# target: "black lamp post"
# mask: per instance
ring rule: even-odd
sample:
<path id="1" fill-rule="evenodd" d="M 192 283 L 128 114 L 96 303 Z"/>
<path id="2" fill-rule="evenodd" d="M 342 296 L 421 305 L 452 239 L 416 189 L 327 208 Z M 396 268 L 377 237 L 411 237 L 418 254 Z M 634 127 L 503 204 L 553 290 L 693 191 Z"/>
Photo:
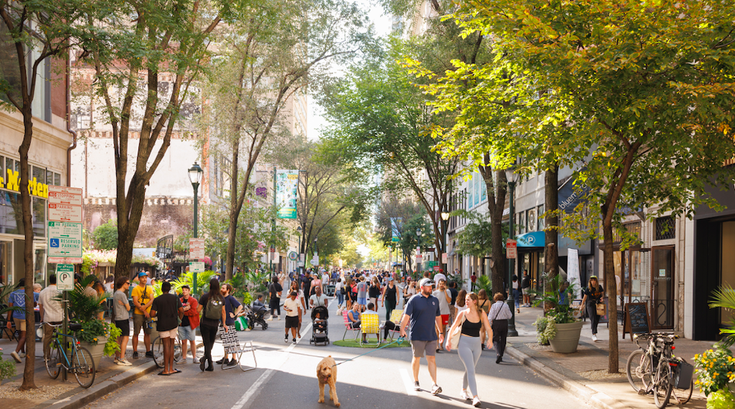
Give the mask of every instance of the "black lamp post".
<path id="1" fill-rule="evenodd" d="M 514 200 L 515 188 L 518 176 L 515 172 L 514 166 L 513 166 L 505 170 L 509 191 L 509 222 L 510 238 L 515 240 L 514 223 L 515 216 L 514 211 Z M 515 326 L 515 305 L 512 286 L 512 279 L 515 268 L 515 258 L 508 259 L 509 268 L 508 277 L 508 292 L 509 296 L 507 300 L 507 304 L 513 314 L 509 321 L 508 336 L 519 336 Z"/>
<path id="2" fill-rule="evenodd" d="M 203 171 L 199 164 L 195 162 L 192 167 L 188 169 L 188 176 L 193 188 L 194 196 L 194 203 L 193 234 L 193 238 L 198 238 L 198 188 L 201 182 Z M 197 273 L 193 271 L 193 288 L 192 290 L 195 295 L 197 292 Z"/>
<path id="3" fill-rule="evenodd" d="M 417 249 L 420 255 L 421 240 L 422 232 L 420 228 L 417 228 L 416 232 L 417 238 Z M 417 263 L 417 271 L 420 277 L 421 273 L 421 263 L 417 260 L 416 265 Z"/>
<path id="4" fill-rule="evenodd" d="M 302 227 L 299 225 L 296 230 L 297 230 L 298 234 L 298 247 L 297 254 L 298 252 L 297 263 L 297 269 L 301 274 L 301 265 L 300 267 L 301 259 L 301 245 Z"/>

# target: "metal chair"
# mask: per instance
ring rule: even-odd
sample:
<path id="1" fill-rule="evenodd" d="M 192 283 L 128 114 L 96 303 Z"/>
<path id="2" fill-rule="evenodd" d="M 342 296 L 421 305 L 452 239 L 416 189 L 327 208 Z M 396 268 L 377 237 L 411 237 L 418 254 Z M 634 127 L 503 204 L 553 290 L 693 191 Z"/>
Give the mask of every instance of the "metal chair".
<path id="1" fill-rule="evenodd" d="M 344 311 L 343 314 L 344 323 L 345 327 L 345 331 L 343 335 L 343 339 L 342 340 L 344 341 L 347 331 L 351 331 L 355 332 L 355 339 L 357 339 L 357 337 L 360 333 L 360 328 L 353 328 L 352 324 L 349 320 L 348 315 L 348 311 Z"/>
<path id="2" fill-rule="evenodd" d="M 361 332 L 364 338 L 365 338 L 369 335 L 373 334 L 377 336 L 377 341 L 376 345 L 380 345 L 380 338 L 379 315 L 376 313 L 370 314 L 363 313 L 361 316 Z M 360 345 L 364 344 L 361 338 Z"/>

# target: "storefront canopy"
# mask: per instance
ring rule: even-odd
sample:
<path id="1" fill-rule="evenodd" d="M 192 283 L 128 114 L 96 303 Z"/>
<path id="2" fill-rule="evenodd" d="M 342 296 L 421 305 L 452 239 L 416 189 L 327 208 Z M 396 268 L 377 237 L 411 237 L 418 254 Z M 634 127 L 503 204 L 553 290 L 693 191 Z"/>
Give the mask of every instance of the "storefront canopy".
<path id="1" fill-rule="evenodd" d="M 545 245 L 545 233 L 542 231 L 534 231 L 517 236 L 517 248 L 524 248 L 539 247 L 543 248 Z"/>

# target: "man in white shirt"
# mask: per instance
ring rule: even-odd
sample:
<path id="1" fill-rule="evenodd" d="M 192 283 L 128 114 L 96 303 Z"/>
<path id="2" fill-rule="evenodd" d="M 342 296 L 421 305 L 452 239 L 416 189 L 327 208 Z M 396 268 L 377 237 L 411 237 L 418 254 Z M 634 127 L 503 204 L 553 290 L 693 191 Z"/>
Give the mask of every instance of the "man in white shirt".
<path id="1" fill-rule="evenodd" d="M 309 299 L 309 305 L 313 308 L 318 306 L 322 306 L 327 307 L 328 298 L 322 293 L 321 289 L 322 288 L 318 286 L 314 288 L 315 292 Z"/>
<path id="2" fill-rule="evenodd" d="M 57 281 L 55 273 L 48 276 L 50 285 L 40 292 L 38 301 L 40 316 L 44 328 L 43 335 L 43 347 L 44 359 L 48 356 L 50 343 L 52 339 L 52 335 L 53 329 L 51 324 L 57 325 L 63 321 L 63 310 L 62 303 L 57 298 L 61 293 L 57 288 L 56 283 Z"/>
<path id="3" fill-rule="evenodd" d="M 438 299 L 439 303 L 441 318 L 442 325 L 440 329 L 442 333 L 446 333 L 446 328 L 449 323 L 450 310 L 449 306 L 451 302 L 451 292 L 447 289 L 446 285 L 446 281 L 440 278 L 440 281 L 438 281 L 438 287 L 436 291 L 432 295 Z M 437 351 L 443 350 L 443 346 L 439 344 Z M 435 277 L 440 275 L 443 276 L 443 274 L 437 274 Z"/>
<path id="4" fill-rule="evenodd" d="M 301 318 L 302 314 L 301 309 L 301 305 L 296 301 L 297 293 L 295 292 L 291 292 L 283 305 L 285 312 L 286 310 L 285 335 L 285 342 L 288 343 L 288 333 L 290 328 L 291 330 L 293 343 L 296 343 L 297 332 L 301 322 Z"/>

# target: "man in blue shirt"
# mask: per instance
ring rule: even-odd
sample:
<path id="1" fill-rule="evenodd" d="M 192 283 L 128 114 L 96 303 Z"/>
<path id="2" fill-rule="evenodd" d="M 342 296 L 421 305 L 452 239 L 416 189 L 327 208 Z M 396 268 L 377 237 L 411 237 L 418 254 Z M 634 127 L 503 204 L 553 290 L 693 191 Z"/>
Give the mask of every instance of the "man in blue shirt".
<path id="1" fill-rule="evenodd" d="M 15 329 L 21 333 L 15 350 L 10 354 L 16 362 L 21 363 L 21 358 L 25 357 L 26 329 L 26 314 L 25 309 L 26 305 L 25 282 L 25 278 L 20 278 L 17 289 L 9 295 L 8 300 L 9 307 L 19 307 L 19 310 L 10 310 L 7 321 L 7 328 L 12 330 L 12 321 L 15 325 Z"/>
<path id="2" fill-rule="evenodd" d="M 420 281 L 420 293 L 413 296 L 406 305 L 400 328 L 401 337 L 406 337 L 406 326 L 411 322 L 410 339 L 413 353 L 412 366 L 416 392 L 420 390 L 418 378 L 421 357 L 425 355 L 431 377 L 434 383 L 430 392 L 434 395 L 441 393 L 443 389 L 436 383 L 436 366 L 435 353 L 438 344 L 443 343 L 444 335 L 440 329 L 442 324 L 439 303 L 438 299 L 432 295 L 432 287 L 434 283 L 431 279 L 425 278 Z"/>

